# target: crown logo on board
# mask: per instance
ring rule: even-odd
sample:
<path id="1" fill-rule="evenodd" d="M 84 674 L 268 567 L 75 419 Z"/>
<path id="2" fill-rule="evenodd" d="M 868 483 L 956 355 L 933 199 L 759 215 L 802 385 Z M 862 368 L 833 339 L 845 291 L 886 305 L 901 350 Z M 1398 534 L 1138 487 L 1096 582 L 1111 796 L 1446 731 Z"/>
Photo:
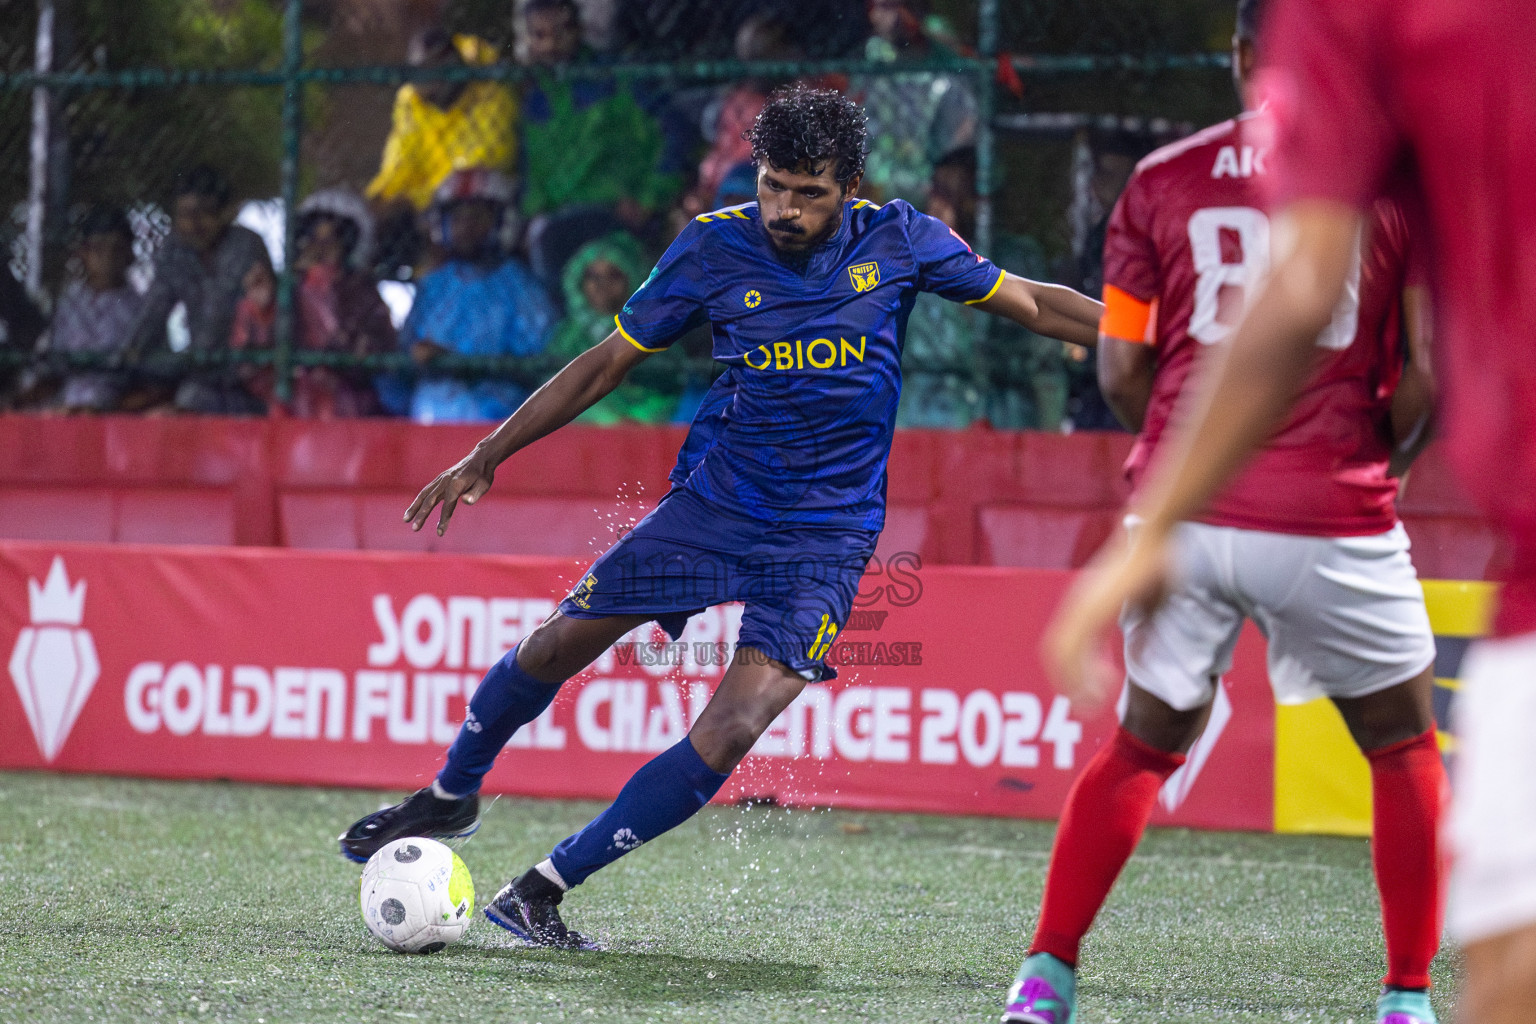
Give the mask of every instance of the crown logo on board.
<path id="1" fill-rule="evenodd" d="M 35 625 L 52 624 L 79 626 L 82 622 L 86 583 L 83 579 L 71 586 L 62 557 L 55 556 L 45 582 L 41 587 L 34 578 L 28 578 L 28 590 L 31 622 Z"/>

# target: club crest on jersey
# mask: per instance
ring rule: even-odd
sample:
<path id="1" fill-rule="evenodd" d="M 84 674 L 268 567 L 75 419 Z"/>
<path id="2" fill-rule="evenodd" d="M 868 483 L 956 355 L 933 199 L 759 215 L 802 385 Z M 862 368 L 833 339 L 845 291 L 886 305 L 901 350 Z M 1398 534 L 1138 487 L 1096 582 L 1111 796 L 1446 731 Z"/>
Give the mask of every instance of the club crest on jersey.
<path id="1" fill-rule="evenodd" d="M 877 262 L 871 262 L 848 267 L 848 272 L 855 291 L 861 293 L 873 290 L 880 282 L 880 269 Z"/>
<path id="2" fill-rule="evenodd" d="M 745 306 L 749 308 L 755 308 L 762 302 L 762 296 L 756 289 L 745 292 L 744 301 Z"/>
<path id="3" fill-rule="evenodd" d="M 584 609 L 590 609 L 590 600 L 597 582 L 595 576 L 588 574 L 571 593 L 568 598 L 571 602 Z"/>

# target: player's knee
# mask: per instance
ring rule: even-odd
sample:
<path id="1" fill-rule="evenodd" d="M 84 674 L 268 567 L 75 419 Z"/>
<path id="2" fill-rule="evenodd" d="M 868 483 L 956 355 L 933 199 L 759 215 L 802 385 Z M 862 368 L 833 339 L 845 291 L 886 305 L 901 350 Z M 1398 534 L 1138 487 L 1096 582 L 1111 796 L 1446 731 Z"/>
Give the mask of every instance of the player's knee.
<path id="1" fill-rule="evenodd" d="M 562 646 L 557 629 L 553 627 L 554 620 L 549 620 L 539 626 L 522 641 L 516 651 L 518 667 L 536 679 L 557 683 L 564 678 L 562 671 Z"/>
<path id="2" fill-rule="evenodd" d="M 729 772 L 749 753 L 764 729 L 750 713 L 742 711 L 716 717 L 710 721 L 699 721 L 690 734 L 691 741 L 702 759 L 715 771 Z"/>
<path id="3" fill-rule="evenodd" d="M 738 715 L 725 722 L 718 735 L 716 746 L 721 749 L 725 757 L 733 766 L 746 756 L 761 735 L 762 729 L 748 715 Z"/>
<path id="4" fill-rule="evenodd" d="M 1172 752 L 1187 752 L 1200 736 L 1210 712 L 1210 703 L 1187 710 L 1175 709 L 1156 696 L 1131 683 L 1121 725 L 1133 736 L 1155 749 Z"/>
<path id="5" fill-rule="evenodd" d="M 1364 697 L 1335 699 L 1336 704 L 1353 738 L 1363 752 L 1377 750 L 1421 736 L 1435 724 L 1428 694 L 1419 692 L 1428 689 L 1416 679 Z"/>
<path id="6" fill-rule="evenodd" d="M 1408 718 L 1400 718 L 1395 720 L 1364 723 L 1350 728 L 1351 735 L 1362 752 L 1369 753 L 1387 748 L 1415 738 L 1426 731 L 1428 727 Z"/>

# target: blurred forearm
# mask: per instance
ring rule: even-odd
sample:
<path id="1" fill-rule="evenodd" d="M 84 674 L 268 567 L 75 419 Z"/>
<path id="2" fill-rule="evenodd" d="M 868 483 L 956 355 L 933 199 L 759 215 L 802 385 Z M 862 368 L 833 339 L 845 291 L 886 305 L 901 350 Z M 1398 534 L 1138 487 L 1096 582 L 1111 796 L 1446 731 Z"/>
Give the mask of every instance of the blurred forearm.
<path id="1" fill-rule="evenodd" d="M 536 391 L 505 421 L 477 445 L 498 464 L 528 445 L 568 423 L 613 390 L 633 367 L 645 359 L 647 355 L 630 344 L 615 332 L 602 342 L 573 359 L 568 365 Z"/>

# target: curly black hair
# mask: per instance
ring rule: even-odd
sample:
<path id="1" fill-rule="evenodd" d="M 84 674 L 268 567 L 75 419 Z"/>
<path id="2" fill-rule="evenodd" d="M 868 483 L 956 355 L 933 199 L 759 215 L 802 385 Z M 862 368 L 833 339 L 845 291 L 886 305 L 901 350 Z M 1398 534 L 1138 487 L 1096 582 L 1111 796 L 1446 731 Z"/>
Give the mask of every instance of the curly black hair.
<path id="1" fill-rule="evenodd" d="M 821 90 L 795 85 L 774 92 L 751 126 L 742 135 L 751 145 L 753 160 L 786 171 L 801 171 L 819 175 L 828 164 L 834 167 L 834 179 L 844 187 L 864 170 L 867 133 L 867 116 L 860 106 L 834 90 Z"/>

